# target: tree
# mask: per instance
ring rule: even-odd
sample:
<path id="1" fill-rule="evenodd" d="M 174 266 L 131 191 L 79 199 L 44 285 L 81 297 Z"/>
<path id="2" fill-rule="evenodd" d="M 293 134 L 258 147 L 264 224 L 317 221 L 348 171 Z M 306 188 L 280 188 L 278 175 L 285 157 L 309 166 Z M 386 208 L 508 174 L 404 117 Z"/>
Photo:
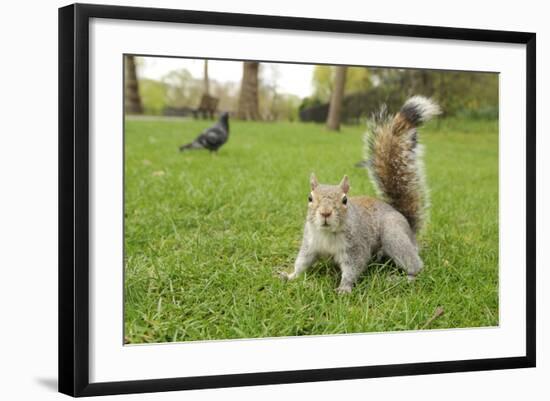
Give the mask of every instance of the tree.
<path id="1" fill-rule="evenodd" d="M 338 131 L 340 128 L 340 121 L 342 104 L 345 88 L 347 66 L 336 66 L 334 73 L 334 82 L 333 87 L 327 120 L 327 128 L 330 130 L 334 130 Z"/>
<path id="2" fill-rule="evenodd" d="M 318 99 L 321 103 L 329 101 L 332 91 L 332 69 L 330 66 L 322 65 L 318 65 L 314 67 L 313 74 L 312 82 L 313 90 L 313 98 Z"/>
<path id="3" fill-rule="evenodd" d="M 139 91 L 139 87 L 136 70 L 136 61 L 134 56 L 125 56 L 125 99 L 124 103 L 126 112 L 132 114 L 143 114 L 143 107 Z"/>
<path id="4" fill-rule="evenodd" d="M 378 97 L 384 100 L 390 110 L 397 110 L 408 97 L 415 95 L 421 95 L 434 98 L 439 104 L 445 116 L 465 116 L 479 118 L 498 118 L 498 74 L 481 72 L 447 71 L 442 71 L 423 69 L 403 69 L 371 68 L 370 72 L 373 85 Z"/>
<path id="5" fill-rule="evenodd" d="M 140 79 L 139 81 L 140 95 L 143 106 L 144 114 L 151 115 L 161 115 L 167 105 L 166 102 L 167 86 L 160 81 L 149 79 Z"/>
<path id="6" fill-rule="evenodd" d="M 173 70 L 162 77 L 162 81 L 166 86 L 167 90 L 166 95 L 166 105 L 177 108 L 186 107 L 196 107 L 200 99 L 204 86 L 200 79 L 194 79 L 190 72 L 186 69 L 180 69 L 178 70 Z"/>
<path id="7" fill-rule="evenodd" d="M 348 67 L 346 72 L 345 93 L 347 94 L 359 92 L 365 92 L 372 88 L 371 80 L 368 68 L 364 67 Z"/>
<path id="8" fill-rule="evenodd" d="M 210 90 L 209 85 L 208 66 L 208 60 L 205 59 L 204 62 L 204 76 L 203 80 L 204 88 L 204 95 L 209 95 Z"/>
<path id="9" fill-rule="evenodd" d="M 325 65 L 318 65 L 314 68 L 312 81 L 313 89 L 313 97 L 318 99 L 322 102 L 329 102 L 332 93 L 333 85 L 333 68 Z M 364 92 L 368 90 L 372 87 L 370 76 L 369 69 L 365 67 L 348 67 L 346 72 L 345 93 L 349 94 L 357 92 Z"/>
<path id="10" fill-rule="evenodd" d="M 258 81 L 259 62 L 243 62 L 243 75 L 242 77 L 237 116 L 241 119 L 246 120 L 260 120 L 258 93 Z"/>

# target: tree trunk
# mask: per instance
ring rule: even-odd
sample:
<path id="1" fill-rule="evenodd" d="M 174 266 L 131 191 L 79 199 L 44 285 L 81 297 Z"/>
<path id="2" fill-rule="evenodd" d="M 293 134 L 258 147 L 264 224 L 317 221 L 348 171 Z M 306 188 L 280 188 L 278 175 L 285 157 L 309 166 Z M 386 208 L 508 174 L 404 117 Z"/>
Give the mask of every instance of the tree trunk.
<path id="1" fill-rule="evenodd" d="M 237 115 L 239 119 L 248 120 L 260 120 L 258 93 L 258 80 L 259 62 L 244 62 L 243 67 L 243 77 L 242 77 L 240 94 L 239 98 L 238 111 Z"/>
<path id="2" fill-rule="evenodd" d="M 139 92 L 139 87 L 136 70 L 136 65 L 134 56 L 126 56 L 125 59 L 125 111 L 130 114 L 143 114 L 143 107 L 141 99 Z"/>
<path id="3" fill-rule="evenodd" d="M 341 112 L 342 104 L 344 93 L 346 77 L 347 67 L 345 66 L 336 66 L 335 70 L 333 90 L 329 107 L 329 111 L 327 119 L 327 128 L 330 130 L 334 130 L 338 131 L 340 128 Z"/>
<path id="4" fill-rule="evenodd" d="M 208 60 L 204 60 L 204 93 L 205 95 L 209 95 L 209 85 L 208 66 Z"/>

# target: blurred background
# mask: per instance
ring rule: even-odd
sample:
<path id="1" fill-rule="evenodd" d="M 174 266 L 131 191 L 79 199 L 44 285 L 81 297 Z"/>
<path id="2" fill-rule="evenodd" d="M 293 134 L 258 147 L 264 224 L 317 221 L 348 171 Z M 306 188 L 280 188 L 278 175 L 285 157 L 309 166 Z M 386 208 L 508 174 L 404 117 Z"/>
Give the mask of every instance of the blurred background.
<path id="1" fill-rule="evenodd" d="M 126 81 L 125 160 L 125 343 L 145 343 L 407 330 L 430 328 L 487 327 L 499 324 L 498 74 L 468 72 L 145 57 L 126 57 Z M 289 286 L 274 277 L 277 270 L 290 270 L 300 243 L 309 190 L 308 178 L 313 171 L 323 183 L 338 183 L 345 173 L 350 178 L 353 194 L 375 194 L 364 170 L 363 139 L 366 119 L 384 103 L 395 113 L 410 95 L 430 96 L 440 103 L 445 114 L 422 128 L 421 139 L 427 150 L 424 160 L 429 181 L 431 204 L 430 223 L 422 235 L 422 257 L 427 268 L 415 286 L 401 286 L 398 273 L 387 265 L 374 263 L 349 298 L 338 298 L 335 292 L 339 270 L 327 260 L 316 265 L 308 279 Z M 229 112 L 231 135 L 222 120 L 214 122 L 222 112 Z M 431 318 L 439 307 L 446 311 L 432 323 Z"/>
<path id="2" fill-rule="evenodd" d="M 341 124 L 363 124 L 366 118 L 384 102 L 395 112 L 410 95 L 422 95 L 432 97 L 441 104 L 445 117 L 494 120 L 498 118 L 498 73 L 386 68 L 270 63 L 155 57 L 126 56 L 125 63 L 125 113 L 152 116 L 175 116 L 195 118 L 213 118 L 222 111 L 228 111 L 233 119 L 262 121 L 299 121 L 326 124 L 328 129 L 338 130 Z"/>

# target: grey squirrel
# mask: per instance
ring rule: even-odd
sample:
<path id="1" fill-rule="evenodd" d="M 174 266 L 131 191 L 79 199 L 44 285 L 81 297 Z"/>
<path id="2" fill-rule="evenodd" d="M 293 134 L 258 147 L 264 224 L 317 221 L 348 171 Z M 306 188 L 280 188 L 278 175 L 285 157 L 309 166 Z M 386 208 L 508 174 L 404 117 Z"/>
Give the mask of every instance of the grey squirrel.
<path id="1" fill-rule="evenodd" d="M 365 138 L 366 166 L 380 199 L 365 196 L 347 197 L 350 187 L 349 178 L 345 175 L 339 185 L 320 185 L 314 173 L 310 179 L 311 191 L 308 197 L 308 209 L 302 242 L 292 273 L 281 272 L 282 278 L 292 280 L 306 270 L 321 256 L 331 256 L 341 269 L 342 273 L 338 293 L 351 292 L 352 288 L 372 257 L 384 255 L 392 259 L 400 267 L 405 270 L 411 280 L 419 273 L 423 266 L 419 253 L 416 237 L 426 219 L 429 200 L 423 171 L 422 148 L 417 139 L 417 127 L 441 112 L 439 106 L 429 98 L 414 96 L 406 101 L 399 112 L 393 116 L 388 115 L 385 106 L 371 120 Z"/>

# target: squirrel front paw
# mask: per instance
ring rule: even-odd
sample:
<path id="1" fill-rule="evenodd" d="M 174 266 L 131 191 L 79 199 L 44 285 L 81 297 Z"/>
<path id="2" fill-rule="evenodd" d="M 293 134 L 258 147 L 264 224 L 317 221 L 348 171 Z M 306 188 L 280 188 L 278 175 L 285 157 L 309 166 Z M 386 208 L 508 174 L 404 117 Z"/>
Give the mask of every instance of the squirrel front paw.
<path id="1" fill-rule="evenodd" d="M 352 289 L 352 286 L 344 286 L 340 285 L 336 290 L 336 292 L 340 295 L 351 293 Z"/>
<path id="2" fill-rule="evenodd" d="M 277 277 L 284 281 L 289 281 L 293 279 L 294 277 L 295 276 L 291 273 L 288 273 L 284 271 L 278 271 L 276 274 Z"/>

